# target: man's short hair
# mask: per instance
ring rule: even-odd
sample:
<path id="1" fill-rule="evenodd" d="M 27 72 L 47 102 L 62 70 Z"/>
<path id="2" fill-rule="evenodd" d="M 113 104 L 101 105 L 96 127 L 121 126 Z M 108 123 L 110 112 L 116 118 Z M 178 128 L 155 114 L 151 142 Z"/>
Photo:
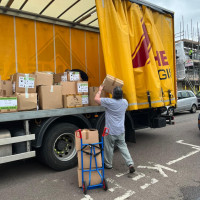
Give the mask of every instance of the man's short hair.
<path id="1" fill-rule="evenodd" d="M 118 99 L 122 99 L 123 97 L 123 92 L 121 88 L 121 87 L 118 86 L 114 88 L 113 91 L 113 97 L 111 98 L 118 100 Z"/>

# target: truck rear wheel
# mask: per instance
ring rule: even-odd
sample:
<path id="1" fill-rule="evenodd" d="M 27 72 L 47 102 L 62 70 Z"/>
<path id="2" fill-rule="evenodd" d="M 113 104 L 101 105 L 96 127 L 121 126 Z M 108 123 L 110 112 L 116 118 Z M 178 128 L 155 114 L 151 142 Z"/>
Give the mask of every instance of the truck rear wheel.
<path id="1" fill-rule="evenodd" d="M 78 130 L 78 127 L 72 124 L 68 123 L 59 123 L 54 126 L 50 129 L 49 130 L 46 135 L 41 148 L 41 155 L 44 162 L 46 164 L 53 169 L 60 171 L 64 170 L 69 169 L 77 165 L 77 159 L 75 145 L 75 131 Z"/>

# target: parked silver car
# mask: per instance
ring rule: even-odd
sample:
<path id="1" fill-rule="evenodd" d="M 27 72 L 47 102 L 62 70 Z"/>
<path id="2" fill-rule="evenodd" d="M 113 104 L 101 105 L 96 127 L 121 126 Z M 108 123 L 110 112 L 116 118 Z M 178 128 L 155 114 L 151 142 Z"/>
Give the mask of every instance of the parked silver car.
<path id="1" fill-rule="evenodd" d="M 172 117 L 175 112 L 190 111 L 191 113 L 195 113 L 197 109 L 198 105 L 197 97 L 195 95 L 192 91 L 188 90 L 181 90 L 183 91 L 178 91 L 177 94 L 178 99 L 177 100 L 177 106 L 176 108 L 172 107 L 168 107 L 167 110 L 167 114 Z"/>

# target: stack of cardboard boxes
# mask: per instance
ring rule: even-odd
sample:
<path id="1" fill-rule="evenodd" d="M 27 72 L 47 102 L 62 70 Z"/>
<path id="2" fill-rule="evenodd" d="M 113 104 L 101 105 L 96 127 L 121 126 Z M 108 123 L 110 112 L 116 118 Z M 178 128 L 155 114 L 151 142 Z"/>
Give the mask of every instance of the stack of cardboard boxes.
<path id="1" fill-rule="evenodd" d="M 67 72 L 55 74 L 46 72 L 36 72 L 32 74 L 15 73 L 14 75 L 11 75 L 10 80 L 2 81 L 0 76 L 0 112 L 7 112 L 20 111 L 41 109 L 42 110 L 50 109 L 69 108 L 79 107 L 86 106 L 99 106 L 94 100 L 95 95 L 98 91 L 98 87 L 92 87 L 88 88 L 88 81 L 82 81 L 81 77 L 79 72 L 71 71 L 67 71 Z M 104 87 L 104 91 L 102 91 L 101 97 L 106 97 L 105 91 L 109 93 L 112 91 L 115 86 L 123 87 L 123 81 L 115 78 L 109 75 L 107 75 L 103 83 Z"/>
<path id="2" fill-rule="evenodd" d="M 82 185 L 82 161 L 83 163 L 83 169 L 88 170 L 90 169 L 90 155 L 84 152 L 86 152 L 90 153 L 91 151 L 91 149 L 89 145 L 83 150 L 83 160 L 81 160 L 81 139 L 77 137 L 76 138 L 76 147 L 78 159 L 78 184 L 80 188 Z M 82 136 L 82 140 L 83 144 L 87 144 L 98 143 L 99 141 L 99 139 L 98 130 L 94 129 L 83 129 L 82 131 L 81 129 Z M 102 162 L 101 153 L 96 156 L 97 163 L 97 167 L 95 161 L 94 153 L 92 150 L 92 158 L 91 167 L 92 169 L 101 168 L 102 166 Z M 90 184 L 93 185 L 100 184 L 101 182 L 101 178 L 97 171 L 92 171 L 91 174 L 91 180 Z M 89 183 L 89 172 L 84 172 L 84 181 L 86 181 L 87 186 Z M 96 148 L 95 149 L 95 150 L 96 155 L 99 151 L 100 153 L 100 149 Z M 102 171 L 100 170 L 99 170 L 100 172 Z"/>
<path id="3" fill-rule="evenodd" d="M 31 110 L 36 110 L 37 108 L 37 99 L 36 86 L 35 75 L 33 74 L 29 74 L 17 73 L 10 77 L 13 85 L 13 94 L 17 97 L 17 101 L 18 111 Z"/>
<path id="4" fill-rule="evenodd" d="M 80 72 L 68 71 L 67 72 L 56 74 L 54 76 L 54 80 L 55 84 L 58 84 L 62 86 L 63 103 L 63 107 L 66 108 L 80 107 L 84 106 L 88 106 L 88 82 L 86 81 L 81 81 Z"/>
<path id="5" fill-rule="evenodd" d="M 35 74 L 36 76 L 36 82 L 38 93 L 39 105 L 39 109 L 43 110 L 52 109 L 56 109 L 63 108 L 62 95 L 62 86 L 60 85 L 53 85 L 53 74 L 49 73 L 36 72 Z"/>

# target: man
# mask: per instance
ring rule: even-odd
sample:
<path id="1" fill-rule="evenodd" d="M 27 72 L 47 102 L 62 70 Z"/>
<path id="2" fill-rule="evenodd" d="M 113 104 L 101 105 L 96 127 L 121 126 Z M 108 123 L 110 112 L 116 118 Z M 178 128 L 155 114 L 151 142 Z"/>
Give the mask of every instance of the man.
<path id="1" fill-rule="evenodd" d="M 111 98 L 100 98 L 101 93 L 104 86 L 100 86 L 98 91 L 95 97 L 95 102 L 104 107 L 105 107 L 105 126 L 109 128 L 110 132 L 109 131 L 109 135 L 104 138 L 104 154 L 105 168 L 108 169 L 112 169 L 112 163 L 114 147 L 115 143 L 119 149 L 126 163 L 126 164 L 129 168 L 129 172 L 131 173 L 135 172 L 134 165 L 134 163 L 130 155 L 129 151 L 125 142 L 125 130 L 124 126 L 125 118 L 125 113 L 128 106 L 128 103 L 126 99 L 123 99 L 123 92 L 121 88 L 119 87 L 115 87 L 113 91 L 113 97 Z"/>
<path id="2" fill-rule="evenodd" d="M 189 51 L 189 56 L 191 60 L 192 58 L 193 50 L 191 48 Z"/>

